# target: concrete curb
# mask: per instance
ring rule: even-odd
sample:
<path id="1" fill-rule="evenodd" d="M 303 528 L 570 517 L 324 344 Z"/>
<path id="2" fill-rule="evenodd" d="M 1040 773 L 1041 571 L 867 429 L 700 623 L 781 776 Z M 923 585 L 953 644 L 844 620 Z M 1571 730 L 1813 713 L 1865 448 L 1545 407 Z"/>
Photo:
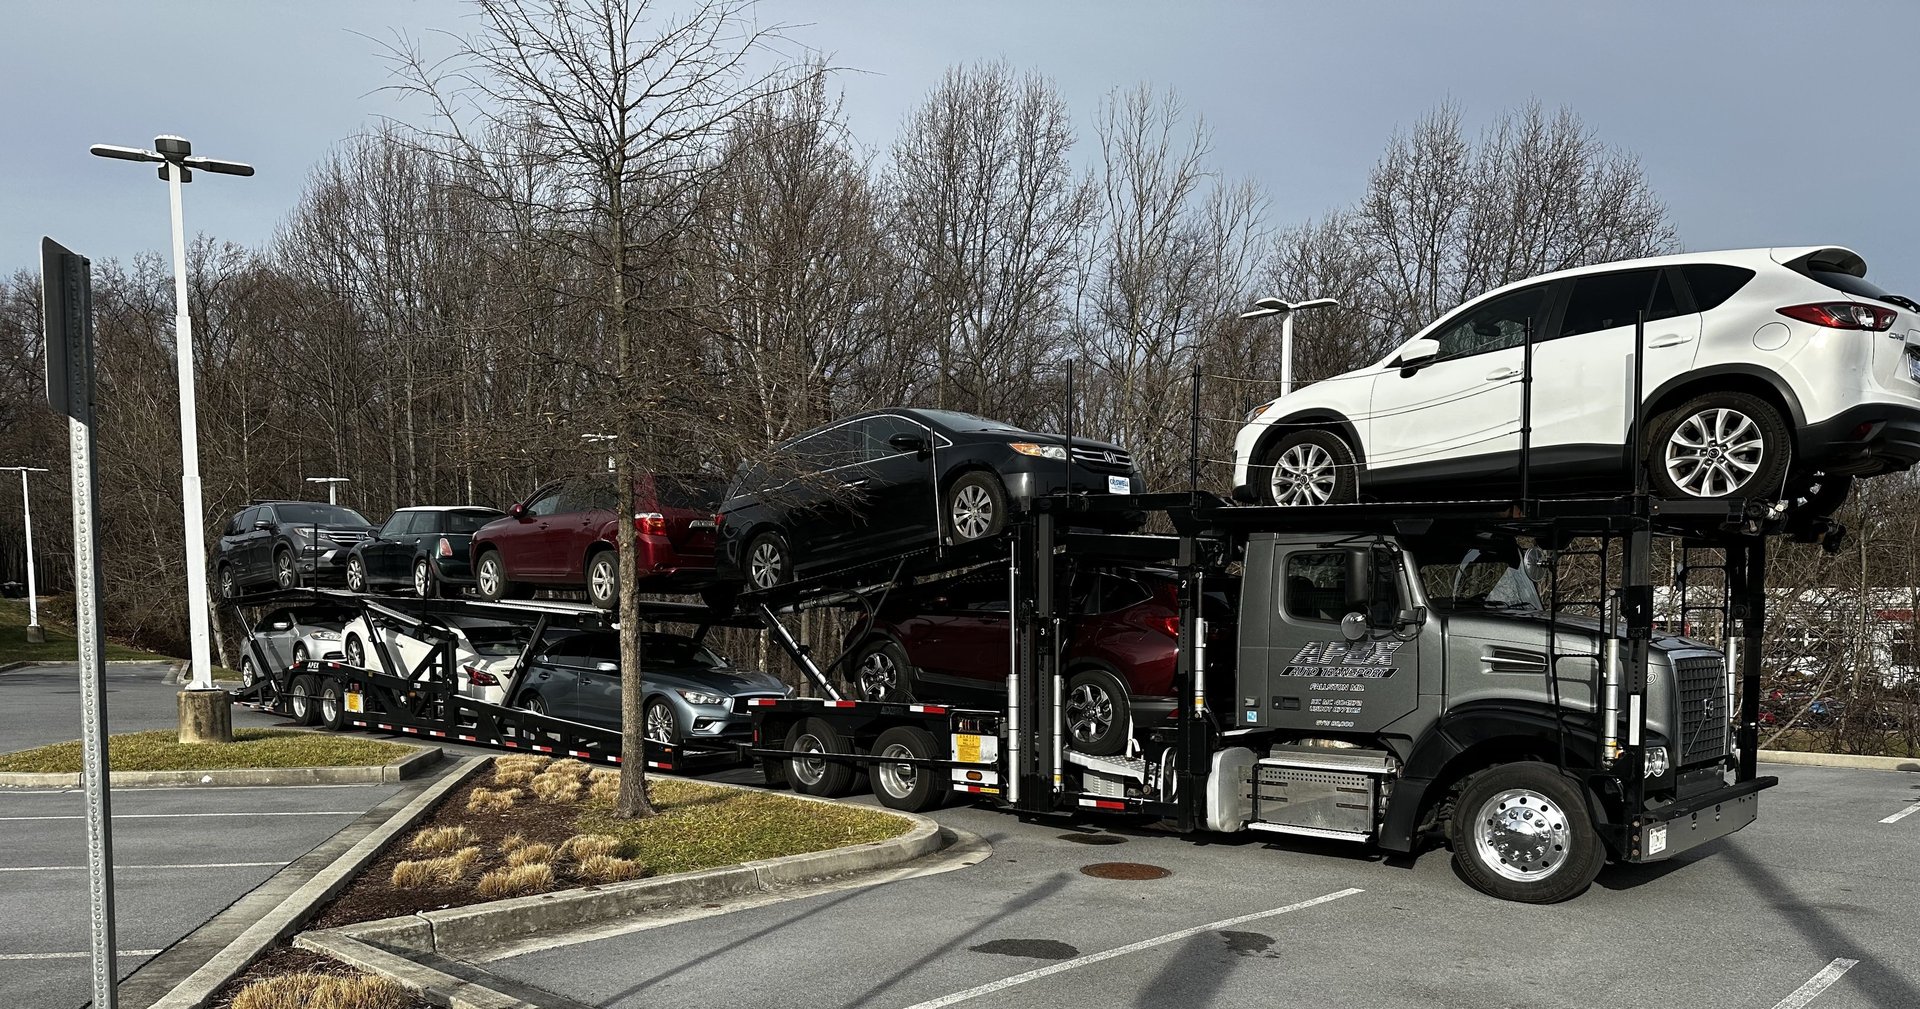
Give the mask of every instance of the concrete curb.
<path id="1" fill-rule="evenodd" d="M 757 861 L 670 876 L 608 884 L 490 902 L 366 922 L 310 934 L 324 941 L 328 932 L 408 951 L 458 957 L 468 952 L 494 949 L 504 940 L 527 934 L 579 929 L 671 905 L 703 903 L 805 881 L 890 867 L 930 854 L 943 846 L 941 827 L 929 817 L 883 809 L 913 824 L 905 833 L 883 841 Z M 701 781 L 705 785 L 753 791 L 761 790 L 719 782 Z M 836 804 L 828 800 L 790 794 L 793 799 Z"/>
<path id="2" fill-rule="evenodd" d="M 409 958 L 349 936 L 344 929 L 304 933 L 294 939 L 295 946 L 325 955 L 368 973 L 385 977 L 411 990 L 432 993 L 429 1000 L 452 1009 L 560 1009 L 550 998 L 537 1004 L 494 989 L 481 983 L 454 976 Z"/>
<path id="3" fill-rule="evenodd" d="M 153 1004 L 150 1009 L 201 1009 L 220 987 L 241 973 L 273 944 L 298 930 L 321 904 L 338 893 L 398 835 L 410 828 L 445 796 L 485 766 L 488 758 L 470 757 L 463 760 L 386 821 L 321 870 L 235 938 L 224 949 Z"/>
<path id="4" fill-rule="evenodd" d="M 1920 771 L 1920 758 L 1896 757 L 1773 750 L 1761 749 L 1756 754 L 1758 762 L 1811 766 L 1894 771 Z"/>
<path id="5" fill-rule="evenodd" d="M 381 765 L 288 768 L 252 768 L 212 770 L 122 771 L 110 772 L 111 788 L 167 787 L 299 786 L 303 785 L 392 783 L 416 777 L 441 760 L 445 753 L 438 747 L 416 747 L 414 752 L 394 762 Z M 80 788 L 80 774 L 61 773 L 0 772 L 0 787 L 43 788 Z"/>

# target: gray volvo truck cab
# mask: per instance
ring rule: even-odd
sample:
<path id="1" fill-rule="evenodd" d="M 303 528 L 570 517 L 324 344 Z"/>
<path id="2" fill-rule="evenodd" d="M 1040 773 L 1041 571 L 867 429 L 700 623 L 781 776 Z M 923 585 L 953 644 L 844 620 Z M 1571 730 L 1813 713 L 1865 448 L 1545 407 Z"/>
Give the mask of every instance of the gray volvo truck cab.
<path id="1" fill-rule="evenodd" d="M 1514 900 L 1548 901 L 1585 888 L 1607 858 L 1639 862 L 1662 858 L 1745 827 L 1757 814 L 1757 790 L 1730 789 L 1730 682 L 1723 652 L 1691 639 L 1655 636 L 1649 643 L 1646 684 L 1638 698 L 1624 691 L 1620 641 L 1595 619 L 1546 615 L 1535 583 L 1537 553 L 1495 533 L 1454 538 L 1257 533 L 1246 539 L 1238 629 L 1238 695 L 1210 785 L 1208 826 L 1377 842 L 1384 850 L 1411 851 L 1424 834 L 1445 830 L 1474 885 Z M 1623 781 L 1642 774 L 1645 810 L 1625 810 Z M 1638 721 L 1626 707 L 1646 703 L 1645 740 L 1623 739 Z M 1640 748 L 1642 767 L 1614 759 L 1628 741 Z M 1681 807 L 1704 798 L 1721 799 L 1703 813 Z M 1210 704 L 1225 717 L 1230 699 L 1214 697 Z"/>

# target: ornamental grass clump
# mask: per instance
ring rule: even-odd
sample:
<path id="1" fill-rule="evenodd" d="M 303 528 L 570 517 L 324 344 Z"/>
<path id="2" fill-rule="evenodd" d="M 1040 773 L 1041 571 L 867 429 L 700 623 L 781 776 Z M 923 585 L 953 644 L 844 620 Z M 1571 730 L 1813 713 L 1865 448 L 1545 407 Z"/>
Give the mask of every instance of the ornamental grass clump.
<path id="1" fill-rule="evenodd" d="M 231 1009 L 405 1009 L 412 1004 L 411 996 L 405 988 L 387 979 L 368 975 L 342 976 L 303 971 L 269 978 L 249 984 L 237 993 L 230 1004 Z"/>
<path id="2" fill-rule="evenodd" d="M 495 790 L 476 788 L 468 795 L 467 810 L 472 813 L 501 813 L 514 807 L 516 799 L 524 794 L 519 788 L 510 788 Z"/>
<path id="3" fill-rule="evenodd" d="M 476 837 L 471 830 L 463 826 L 442 826 L 423 829 L 415 833 L 408 843 L 408 848 L 413 851 L 440 854 L 450 853 L 471 844 Z"/>
<path id="4" fill-rule="evenodd" d="M 496 898 L 526 894 L 551 887 L 555 878 L 551 865 L 546 863 L 532 862 L 486 873 L 476 883 L 476 890 L 482 897 Z"/>

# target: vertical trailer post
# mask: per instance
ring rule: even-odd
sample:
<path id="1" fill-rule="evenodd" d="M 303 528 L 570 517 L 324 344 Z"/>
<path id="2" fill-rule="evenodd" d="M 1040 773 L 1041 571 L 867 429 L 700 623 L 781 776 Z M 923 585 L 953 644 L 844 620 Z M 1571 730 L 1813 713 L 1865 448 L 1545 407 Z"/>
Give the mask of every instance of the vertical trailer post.
<path id="1" fill-rule="evenodd" d="M 1729 554 L 1738 549 L 1741 563 L 1728 565 L 1739 574 L 1738 592 L 1744 605 L 1742 620 L 1743 645 L 1740 657 L 1740 675 L 1741 691 L 1737 741 L 1740 751 L 1736 780 L 1744 782 L 1757 776 L 1758 720 L 1762 670 L 1762 653 L 1766 599 L 1766 545 L 1764 537 L 1750 535 L 1740 547 L 1729 547 Z"/>
<path id="2" fill-rule="evenodd" d="M 1205 718 L 1205 631 L 1202 602 L 1204 586 L 1199 569 L 1200 550 L 1195 535 L 1188 532 L 1180 536 L 1176 565 L 1180 575 L 1177 605 L 1181 627 L 1174 688 L 1178 696 L 1176 734 L 1178 805 L 1175 820 L 1181 830 L 1191 830 L 1206 820 L 1206 777 L 1210 770 L 1212 741 Z"/>
<path id="3" fill-rule="evenodd" d="M 1640 809 L 1644 795 L 1645 733 L 1648 713 L 1646 699 L 1650 646 L 1652 634 L 1652 611 L 1653 593 L 1650 574 L 1652 532 L 1644 515 L 1636 515 L 1626 536 L 1623 569 L 1622 607 L 1626 625 L 1626 676 L 1628 715 L 1627 759 L 1639 762 L 1638 766 L 1630 765 L 1626 776 L 1631 783 L 1626 800 L 1626 809 Z"/>
<path id="4" fill-rule="evenodd" d="M 1027 751 L 1023 745 L 1022 664 L 1024 638 L 1021 599 L 1021 550 L 1027 544 L 1023 527 L 1009 545 L 1008 597 L 1009 633 L 1009 662 L 1006 682 L 1007 706 L 1004 728 L 1006 741 L 1004 747 L 1006 772 L 1003 783 L 1008 803 L 1018 807 L 1023 793 L 1024 759 Z"/>

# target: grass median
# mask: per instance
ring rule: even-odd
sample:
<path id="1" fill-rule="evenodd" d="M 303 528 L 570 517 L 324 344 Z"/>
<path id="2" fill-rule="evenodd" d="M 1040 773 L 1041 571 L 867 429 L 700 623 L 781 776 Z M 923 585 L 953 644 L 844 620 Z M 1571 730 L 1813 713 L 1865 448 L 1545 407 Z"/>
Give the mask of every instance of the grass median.
<path id="1" fill-rule="evenodd" d="M 48 624 L 46 607 L 42 606 L 41 621 L 46 639 L 44 643 L 32 644 L 26 643 L 26 628 L 29 622 L 29 608 L 25 600 L 0 599 L 0 663 L 19 662 L 76 662 L 78 658 L 77 641 L 69 630 Z M 165 656 L 109 641 L 105 646 L 105 658 L 109 661 L 129 660 L 172 661 Z"/>
<path id="2" fill-rule="evenodd" d="M 235 729 L 233 744 L 180 744 L 173 729 L 112 735 L 109 739 L 109 759 L 111 771 L 211 770 L 385 765 L 415 752 L 416 747 L 373 739 L 281 729 Z M 51 773 L 78 773 L 81 769 L 81 742 L 70 741 L 0 755 L 0 772 Z"/>

